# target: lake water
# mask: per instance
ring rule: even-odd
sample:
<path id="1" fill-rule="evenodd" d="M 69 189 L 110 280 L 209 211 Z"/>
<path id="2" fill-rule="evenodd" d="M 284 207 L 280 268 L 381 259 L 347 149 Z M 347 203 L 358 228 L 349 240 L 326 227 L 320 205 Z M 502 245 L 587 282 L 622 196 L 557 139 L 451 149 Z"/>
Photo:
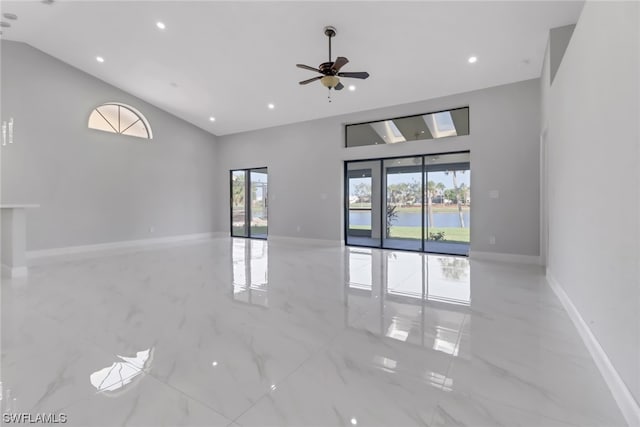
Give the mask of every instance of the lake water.
<path id="1" fill-rule="evenodd" d="M 433 213 L 433 222 L 432 227 L 460 227 L 459 214 L 456 212 L 447 212 L 445 213 Z M 399 212 L 393 224 L 397 226 L 421 226 L 422 224 L 420 213 Z M 349 216 L 349 225 L 371 225 L 371 215 L 369 211 L 350 211 Z M 470 211 L 463 211 L 463 216 L 465 224 L 465 228 L 468 228 L 470 223 Z M 427 219 L 425 214 L 425 216 L 425 226 Z"/>

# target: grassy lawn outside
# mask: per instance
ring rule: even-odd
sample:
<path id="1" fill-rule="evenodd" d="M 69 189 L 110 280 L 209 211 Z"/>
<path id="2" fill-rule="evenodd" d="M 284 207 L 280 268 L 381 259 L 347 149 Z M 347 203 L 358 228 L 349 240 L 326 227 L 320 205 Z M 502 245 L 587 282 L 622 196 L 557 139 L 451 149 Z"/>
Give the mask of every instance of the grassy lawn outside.
<path id="1" fill-rule="evenodd" d="M 432 213 L 457 213 L 458 211 L 457 205 L 432 205 Z M 408 206 L 406 207 L 400 207 L 396 208 L 396 212 L 401 213 L 421 213 L 421 206 Z M 367 209 L 371 209 L 371 203 L 353 203 L 349 205 L 350 210 Z M 470 206 L 462 206 L 462 211 L 466 212 L 470 210 Z M 425 205 L 425 213 L 427 212 L 427 208 Z"/>
<path id="2" fill-rule="evenodd" d="M 251 229 L 251 233 L 252 235 L 256 235 L 267 234 L 267 231 L 268 227 L 266 226 L 252 226 Z M 245 233 L 245 227 L 241 226 L 233 226 L 232 229 L 232 235 L 239 236 L 243 236 Z"/>
<path id="3" fill-rule="evenodd" d="M 457 213 L 458 209 L 456 205 L 448 205 L 444 206 L 440 205 L 436 205 L 432 206 L 432 213 Z M 409 207 L 400 207 L 396 208 L 396 212 L 403 213 L 421 213 L 421 207 L 417 206 L 413 206 Z M 462 211 L 466 212 L 470 210 L 470 206 L 462 206 Z M 425 215 L 428 211 L 428 209 L 425 205 Z"/>
<path id="4" fill-rule="evenodd" d="M 444 237 L 442 241 L 452 242 L 469 243 L 470 241 L 470 228 L 450 227 L 430 227 L 427 233 L 432 233 L 445 232 Z M 391 226 L 391 237 L 401 238 L 421 239 L 421 227 L 403 226 Z"/>
<path id="5" fill-rule="evenodd" d="M 432 227 L 427 231 L 430 233 L 444 232 L 445 234 L 442 240 L 447 242 L 470 243 L 470 228 L 448 227 Z M 392 226 L 391 229 L 390 237 L 395 238 L 422 239 L 421 227 L 405 226 Z M 371 226 L 360 226 L 354 225 L 349 227 L 351 229 L 370 230 Z"/>

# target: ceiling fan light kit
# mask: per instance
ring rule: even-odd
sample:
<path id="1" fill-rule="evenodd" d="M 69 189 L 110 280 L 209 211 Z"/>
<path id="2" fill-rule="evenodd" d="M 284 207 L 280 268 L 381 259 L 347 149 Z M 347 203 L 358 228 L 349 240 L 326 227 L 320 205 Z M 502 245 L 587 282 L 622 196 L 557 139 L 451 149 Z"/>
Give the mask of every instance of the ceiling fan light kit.
<path id="1" fill-rule="evenodd" d="M 340 83 L 340 79 L 338 77 L 334 76 L 325 76 L 320 79 L 320 81 L 325 87 L 330 88 L 328 89 L 334 88 Z"/>
<path id="2" fill-rule="evenodd" d="M 324 34 L 328 37 L 329 47 L 329 61 L 322 63 L 316 68 L 302 64 L 295 64 L 299 68 L 316 72 L 322 75 L 298 82 L 301 86 L 319 80 L 321 84 L 329 89 L 341 90 L 345 87 L 340 81 L 340 77 L 351 78 L 365 79 L 369 77 L 368 72 L 340 72 L 340 69 L 350 61 L 345 57 L 337 57 L 335 61 L 331 60 L 332 56 L 331 51 L 331 40 L 337 33 L 335 27 L 329 26 L 324 28 Z"/>

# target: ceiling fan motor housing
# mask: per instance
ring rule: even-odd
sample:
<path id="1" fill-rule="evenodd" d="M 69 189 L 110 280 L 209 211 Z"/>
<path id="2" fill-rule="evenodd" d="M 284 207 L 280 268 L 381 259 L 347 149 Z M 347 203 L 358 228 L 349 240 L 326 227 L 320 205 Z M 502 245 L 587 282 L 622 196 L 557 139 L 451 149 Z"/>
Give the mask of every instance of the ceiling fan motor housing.
<path id="1" fill-rule="evenodd" d="M 331 76 L 337 74 L 337 70 L 332 69 L 334 62 L 325 62 L 321 64 L 320 63 L 319 68 L 320 72 L 326 76 Z"/>

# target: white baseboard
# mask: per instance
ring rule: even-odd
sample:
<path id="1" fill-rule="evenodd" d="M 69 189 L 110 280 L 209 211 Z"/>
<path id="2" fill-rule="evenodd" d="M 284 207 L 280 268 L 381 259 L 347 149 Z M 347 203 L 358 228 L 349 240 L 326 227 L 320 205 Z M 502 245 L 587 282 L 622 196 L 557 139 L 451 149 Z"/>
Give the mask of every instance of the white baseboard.
<path id="1" fill-rule="evenodd" d="M 629 426 L 640 426 L 640 407 L 628 388 L 621 378 L 602 347 L 593 333 L 569 297 L 553 275 L 551 271 L 547 268 L 546 273 L 547 281 L 565 309 L 578 331 L 604 379 Z"/>
<path id="2" fill-rule="evenodd" d="M 97 244 L 66 247 L 31 251 L 27 251 L 26 256 L 27 260 L 34 260 L 44 258 L 59 256 L 78 254 L 89 252 L 124 249 L 149 246 L 153 245 L 204 240 L 220 237 L 221 233 L 194 233 L 196 234 L 180 235 L 136 240 L 113 242 Z"/>
<path id="3" fill-rule="evenodd" d="M 1 264 L 0 267 L 1 272 L 0 273 L 3 277 L 15 278 L 20 277 L 24 277 L 28 275 L 28 270 L 26 266 L 18 267 L 10 267 L 4 264 Z"/>
<path id="4" fill-rule="evenodd" d="M 470 251 L 469 257 L 472 259 L 503 262 L 516 263 L 534 265 L 540 265 L 540 256 L 534 256 L 514 254 L 473 251 Z"/>

